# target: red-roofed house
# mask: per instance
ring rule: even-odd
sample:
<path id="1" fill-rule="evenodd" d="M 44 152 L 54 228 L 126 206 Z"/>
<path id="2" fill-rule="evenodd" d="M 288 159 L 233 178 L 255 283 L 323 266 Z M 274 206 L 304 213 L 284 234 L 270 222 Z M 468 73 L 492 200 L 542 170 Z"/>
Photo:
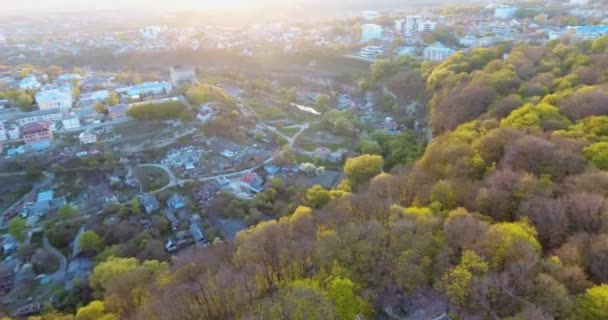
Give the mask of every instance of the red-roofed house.
<path id="1" fill-rule="evenodd" d="M 21 127 L 21 131 L 22 137 L 26 145 L 32 144 L 43 141 L 53 141 L 53 136 L 51 128 L 51 124 L 47 122 L 34 122 L 25 125 Z"/>
<path id="2" fill-rule="evenodd" d="M 263 186 L 264 182 L 262 178 L 257 175 L 256 173 L 251 172 L 244 174 L 241 178 L 241 182 L 243 187 L 252 191 L 258 193 L 263 191 Z"/>

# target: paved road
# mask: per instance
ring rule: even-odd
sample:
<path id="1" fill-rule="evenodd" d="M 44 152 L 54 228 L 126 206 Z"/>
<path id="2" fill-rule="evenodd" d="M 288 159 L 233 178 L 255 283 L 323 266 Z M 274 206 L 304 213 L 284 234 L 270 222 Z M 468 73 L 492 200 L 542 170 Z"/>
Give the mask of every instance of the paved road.
<path id="1" fill-rule="evenodd" d="M 58 258 L 59 262 L 59 267 L 57 271 L 53 274 L 47 276 L 51 279 L 51 281 L 63 283 L 65 282 L 67 270 L 67 258 L 60 252 L 49 243 L 48 239 L 45 235 L 43 239 L 43 244 L 44 248 L 48 250 L 52 254 Z"/>

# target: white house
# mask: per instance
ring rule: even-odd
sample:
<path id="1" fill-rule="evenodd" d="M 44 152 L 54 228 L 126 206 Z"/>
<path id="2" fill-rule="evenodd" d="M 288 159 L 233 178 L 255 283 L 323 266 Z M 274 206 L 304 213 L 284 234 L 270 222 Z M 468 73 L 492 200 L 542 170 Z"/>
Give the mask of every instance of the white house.
<path id="1" fill-rule="evenodd" d="M 36 90 L 40 88 L 41 86 L 37 79 L 34 75 L 29 75 L 21 80 L 20 80 L 19 84 L 19 88 L 23 90 Z"/>
<path id="2" fill-rule="evenodd" d="M 364 24 L 362 27 L 362 36 L 361 40 L 362 42 L 366 42 L 378 39 L 378 40 L 382 38 L 382 26 L 375 24 Z"/>
<path id="3" fill-rule="evenodd" d="M 57 77 L 56 82 L 61 83 L 74 83 L 72 82 L 77 81 L 81 80 L 81 76 L 79 74 L 71 73 L 66 73 L 68 74 L 63 74 Z"/>
<path id="4" fill-rule="evenodd" d="M 214 109 L 209 105 L 207 104 L 200 107 L 196 117 L 201 121 L 201 122 L 206 123 L 212 119 L 214 117 L 215 113 Z"/>
<path id="5" fill-rule="evenodd" d="M 81 127 L 79 118 L 75 115 L 68 115 L 61 121 L 64 129 L 66 130 L 70 130 L 77 129 Z"/>
<path id="6" fill-rule="evenodd" d="M 72 107 L 73 103 L 73 99 L 72 94 L 70 90 L 66 88 L 56 89 L 38 92 L 35 98 L 40 110 L 45 110 L 59 108 L 64 109 L 68 109 Z"/>
<path id="7" fill-rule="evenodd" d="M 417 36 L 421 32 L 428 32 L 433 31 L 436 27 L 437 23 L 431 20 L 425 20 L 422 16 L 418 15 L 409 15 L 402 19 L 395 20 L 394 25 L 395 30 L 397 33 L 406 37 L 413 37 Z"/>
<path id="8" fill-rule="evenodd" d="M 79 139 L 82 144 L 92 144 L 97 142 L 97 135 L 91 132 L 85 131 L 86 132 L 82 132 L 79 136 Z"/>
<path id="9" fill-rule="evenodd" d="M 446 47 L 439 42 L 435 42 L 423 50 L 423 56 L 424 60 L 431 61 L 441 61 L 446 59 L 450 56 L 455 53 L 455 50 Z"/>
<path id="10" fill-rule="evenodd" d="M 13 120 L 20 126 L 35 122 L 39 122 L 43 121 L 48 122 L 53 122 L 60 121 L 63 117 L 64 114 L 61 109 L 50 109 L 46 110 L 33 111 L 26 113 L 20 113 L 24 116 L 18 116 Z"/>

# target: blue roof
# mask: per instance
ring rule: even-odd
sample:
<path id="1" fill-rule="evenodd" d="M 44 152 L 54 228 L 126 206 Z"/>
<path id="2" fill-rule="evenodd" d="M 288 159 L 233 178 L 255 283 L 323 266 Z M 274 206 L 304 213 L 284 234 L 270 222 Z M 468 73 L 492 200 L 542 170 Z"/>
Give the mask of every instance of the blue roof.
<path id="1" fill-rule="evenodd" d="M 575 28 L 577 32 L 591 33 L 596 32 L 608 32 L 608 25 L 591 25 L 589 26 L 578 26 L 573 28 Z"/>
<path id="2" fill-rule="evenodd" d="M 37 202 L 49 201 L 53 199 L 53 191 L 46 191 L 44 192 L 38 193 L 37 198 Z"/>

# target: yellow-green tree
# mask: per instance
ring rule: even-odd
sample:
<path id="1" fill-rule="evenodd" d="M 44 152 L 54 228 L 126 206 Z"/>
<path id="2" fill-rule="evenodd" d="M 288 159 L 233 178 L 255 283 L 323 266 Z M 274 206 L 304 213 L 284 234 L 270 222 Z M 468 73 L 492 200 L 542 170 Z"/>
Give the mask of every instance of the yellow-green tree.
<path id="1" fill-rule="evenodd" d="M 541 246 L 537 238 L 537 233 L 533 226 L 526 220 L 516 222 L 505 222 L 492 225 L 488 230 L 484 238 L 484 249 L 493 267 L 501 267 L 505 262 L 514 261 L 526 258 L 526 254 L 522 252 L 527 247 L 540 254 Z"/>
<path id="2" fill-rule="evenodd" d="M 347 159 L 344 167 L 344 171 L 350 181 L 351 181 L 355 184 L 360 184 L 364 183 L 373 177 L 381 173 L 384 162 L 383 157 L 379 155 L 373 155 L 366 154 L 353 158 Z"/>
<path id="3" fill-rule="evenodd" d="M 79 250 L 89 253 L 94 253 L 99 251 L 102 249 L 103 243 L 100 237 L 93 231 L 86 231 L 81 235 L 77 244 Z"/>
<path id="4" fill-rule="evenodd" d="M 586 290 L 585 294 L 578 299 L 577 310 L 578 319 L 587 320 L 608 319 L 608 284 L 603 284 L 592 287 Z"/>
<path id="5" fill-rule="evenodd" d="M 112 314 L 107 312 L 105 308 L 104 302 L 95 300 L 91 302 L 87 305 L 79 308 L 74 319 L 75 320 L 114 320 L 118 318 Z"/>

